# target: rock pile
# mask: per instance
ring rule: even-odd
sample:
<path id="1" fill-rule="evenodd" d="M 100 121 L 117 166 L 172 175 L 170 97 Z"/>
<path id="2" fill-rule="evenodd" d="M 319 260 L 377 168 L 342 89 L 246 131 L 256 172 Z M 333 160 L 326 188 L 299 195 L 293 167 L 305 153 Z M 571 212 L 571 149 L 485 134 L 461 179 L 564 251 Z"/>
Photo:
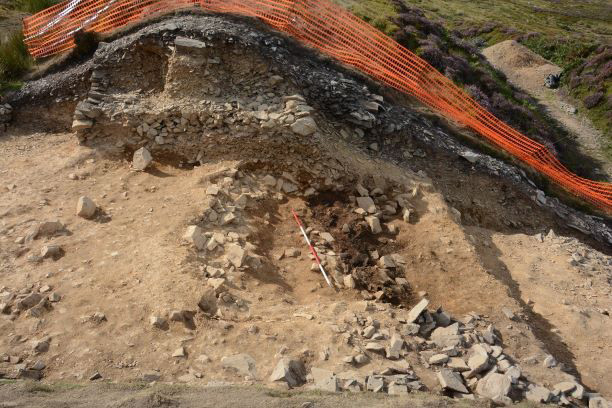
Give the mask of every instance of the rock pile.
<path id="1" fill-rule="evenodd" d="M 517 401 L 526 400 L 541 403 L 552 403 L 568 406 L 590 400 L 599 405 L 601 398 L 596 394 L 588 394 L 577 380 L 558 383 L 551 389 L 533 383 L 524 378 L 520 367 L 502 348 L 495 328 L 478 315 L 470 314 L 459 320 L 454 319 L 441 309 L 432 312 L 427 309 L 429 302 L 423 299 L 410 310 L 394 309 L 395 322 L 386 327 L 370 317 L 355 315 L 345 319 L 341 330 L 347 343 L 354 347 L 356 353 L 344 359 L 345 364 L 362 367 L 373 361 L 383 359 L 390 360 L 388 367 L 380 372 L 372 372 L 367 375 L 359 375 L 352 371 L 338 373 L 313 367 L 308 379 L 314 388 L 326 391 L 350 391 L 363 390 L 400 394 L 424 388 L 405 358 L 410 353 L 418 353 L 420 362 L 425 367 L 435 371 L 440 387 L 447 395 L 457 398 L 488 398 L 501 405 L 510 405 Z M 385 305 L 366 303 L 365 310 L 385 310 Z"/>

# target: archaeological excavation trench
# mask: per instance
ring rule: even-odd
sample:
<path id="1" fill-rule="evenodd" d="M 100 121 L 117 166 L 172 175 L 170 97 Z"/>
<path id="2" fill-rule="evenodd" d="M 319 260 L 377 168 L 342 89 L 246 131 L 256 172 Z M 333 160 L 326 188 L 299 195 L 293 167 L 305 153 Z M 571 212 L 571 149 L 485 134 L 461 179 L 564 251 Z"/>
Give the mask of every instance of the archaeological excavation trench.
<path id="1" fill-rule="evenodd" d="M 612 361 L 592 362 L 592 350 L 610 350 L 609 308 L 610 226 L 607 220 L 583 213 L 540 191 L 522 169 L 463 145 L 452 125 L 412 109 L 400 95 L 248 19 L 188 14 L 142 23 L 101 42 L 90 58 L 58 65 L 5 99 L 13 108 L 6 156 L 22 167 L 22 150 L 41 152 L 40 180 L 18 180 L 1 206 L 7 223 L 1 232 L 9 238 L 0 288 L 4 332 L 13 334 L 0 338 L 0 376 L 54 381 L 100 379 L 197 383 L 265 383 L 286 388 L 384 392 L 401 397 L 416 391 L 431 391 L 451 398 L 488 398 L 501 405 L 526 400 L 583 406 L 610 396 Z M 298 212 L 335 288 L 326 285 L 291 215 L 292 209 Z M 14 190 L 37 183 L 50 198 L 36 209 L 22 201 Z M 90 195 L 94 213 L 64 212 L 66 197 Z M 30 234 L 56 206 L 62 227 L 45 234 Z M 582 300 L 562 305 L 566 313 L 556 313 L 561 290 Z M 61 248 L 56 260 L 36 252 L 42 244 Z M 27 171 L 6 171 L 7 176 L 17 179 Z M 21 149 L 20 143 L 38 143 L 37 148 Z M 103 303 L 98 290 L 116 301 Z M 28 282 L 17 270 L 24 270 L 36 283 Z M 572 286 L 571 280 L 591 282 Z"/>

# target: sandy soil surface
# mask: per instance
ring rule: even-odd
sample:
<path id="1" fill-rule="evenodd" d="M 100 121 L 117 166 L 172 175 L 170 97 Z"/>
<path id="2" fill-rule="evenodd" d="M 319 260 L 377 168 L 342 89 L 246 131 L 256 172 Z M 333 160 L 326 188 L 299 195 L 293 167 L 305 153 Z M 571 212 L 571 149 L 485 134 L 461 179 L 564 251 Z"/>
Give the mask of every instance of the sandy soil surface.
<path id="1" fill-rule="evenodd" d="M 220 163 L 190 171 L 162 165 L 147 173 L 132 173 L 127 164 L 98 157 L 94 151 L 76 145 L 72 135 L 32 133 L 2 137 L 2 177 L 8 182 L 0 202 L 2 214 L 2 286 L 16 291 L 47 287 L 61 295 L 61 300 L 41 318 L 2 319 L 0 345 L 7 355 L 27 354 L 32 340 L 52 336 L 52 348 L 45 356 L 48 380 L 86 380 L 97 371 L 105 378 L 122 381 L 135 380 L 154 369 L 167 381 L 195 372 L 204 374 L 202 380 L 190 376 L 189 382 L 237 381 L 235 374 L 223 370 L 219 362 L 224 355 L 247 351 L 256 359 L 264 378 L 273 370 L 277 353 L 318 354 L 325 346 L 333 349 L 330 360 L 313 364 L 334 369 L 348 350 L 340 344 L 335 328 L 346 312 L 363 310 L 360 292 L 348 291 L 335 292 L 324 286 L 320 274 L 309 271 L 311 264 L 290 213 L 290 208 L 307 209 L 306 224 L 338 233 L 322 220 L 344 215 L 342 202 L 333 200 L 318 208 L 293 199 L 283 203 L 271 202 L 251 214 L 246 222 L 254 243 L 264 248 L 267 254 L 282 253 L 289 248 L 300 248 L 302 256 L 274 261 L 274 270 L 245 278 L 240 294 L 249 305 L 249 313 L 231 321 L 196 319 L 196 328 L 173 324 L 168 332 L 150 327 L 149 316 L 172 310 L 195 310 L 202 291 L 201 268 L 181 241 L 183 229 L 202 211 L 207 185 L 199 183 L 203 176 L 231 163 Z M 472 227 L 464 231 L 452 218 L 438 193 L 424 195 L 418 223 L 402 227 L 393 248 L 408 260 L 406 276 L 415 292 L 426 291 L 432 302 L 459 317 L 471 311 L 488 317 L 501 330 L 505 346 L 531 378 L 552 385 L 565 377 L 561 371 L 541 367 L 547 349 L 560 359 L 576 366 L 584 382 L 608 396 L 612 362 L 602 357 L 610 354 L 610 299 L 608 258 L 571 238 L 556 237 L 539 241 L 539 236 L 508 234 Z M 62 220 L 68 233 L 24 246 L 13 242 L 37 220 Z M 74 215 L 76 199 L 87 193 L 104 212 L 90 221 Z M 60 244 L 65 254 L 59 259 L 32 264 L 27 257 L 46 243 Z M 364 174 L 375 171 L 401 175 L 401 171 L 384 164 L 360 159 L 350 152 Z M 187 346 L 189 358 L 180 360 L 170 355 L 181 345 Z M 419 372 L 427 387 L 438 387 L 433 373 Z M 511 323 L 501 311 L 503 306 L 514 310 L 521 320 Z M 106 315 L 103 323 L 91 318 L 96 311 Z M 383 361 L 375 361 L 364 370 L 385 366 Z M 311 322 L 304 315 L 316 316 Z"/>

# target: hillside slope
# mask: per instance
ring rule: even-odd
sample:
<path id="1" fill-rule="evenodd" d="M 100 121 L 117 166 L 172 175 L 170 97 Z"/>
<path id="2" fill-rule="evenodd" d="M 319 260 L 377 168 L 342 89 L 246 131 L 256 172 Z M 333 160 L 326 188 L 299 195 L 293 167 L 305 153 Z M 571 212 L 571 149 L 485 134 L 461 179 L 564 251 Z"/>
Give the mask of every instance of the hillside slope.
<path id="1" fill-rule="evenodd" d="M 252 384 L 333 392 L 375 391 L 399 396 L 422 389 L 459 399 L 494 399 L 499 405 L 522 401 L 570 402 L 582 405 L 612 397 L 610 310 L 611 229 L 602 220 L 574 210 L 536 190 L 518 169 L 460 144 L 451 131 L 402 103 L 399 95 L 250 20 L 216 16 L 181 15 L 146 23 L 99 45 L 94 56 L 81 64 L 62 66 L 10 96 L 14 118 L 1 138 L 0 172 L 7 183 L 0 201 L 1 270 L 0 372 L 9 379 L 37 378 L 52 384 L 111 380 L 121 383 Z M 327 286 L 291 213 L 297 211 L 334 285 Z M 20 402 L 24 391 L 13 385 L 1 391 Z M 172 405 L 163 389 L 158 404 Z M 446 406 L 447 400 L 426 403 Z"/>

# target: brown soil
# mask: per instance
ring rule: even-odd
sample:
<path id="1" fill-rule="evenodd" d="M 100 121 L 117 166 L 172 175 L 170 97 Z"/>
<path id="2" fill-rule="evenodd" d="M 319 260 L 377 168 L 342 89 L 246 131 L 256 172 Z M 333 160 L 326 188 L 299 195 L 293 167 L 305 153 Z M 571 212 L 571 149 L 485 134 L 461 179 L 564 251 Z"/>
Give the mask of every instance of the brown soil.
<path id="1" fill-rule="evenodd" d="M 248 216 L 247 226 L 262 255 L 281 253 L 287 248 L 300 248 L 300 258 L 279 260 L 247 279 L 239 295 L 249 304 L 250 314 L 230 323 L 196 317 L 195 330 L 173 325 L 167 333 L 151 328 L 147 317 L 173 309 L 193 310 L 201 294 L 202 277 L 189 249 L 179 241 L 185 226 L 200 215 L 206 185 L 199 182 L 205 174 L 233 163 L 217 162 L 188 171 L 160 164 L 148 173 L 131 173 L 126 163 L 107 160 L 89 149 L 76 146 L 72 134 L 22 133 L 17 129 L 0 140 L 4 154 L 1 159 L 2 178 L 17 187 L 3 193 L 0 203 L 2 214 L 2 285 L 18 290 L 46 284 L 62 295 L 62 300 L 42 319 L 1 320 L 0 349 L 7 354 L 27 353 L 29 341 L 47 334 L 53 338 L 51 351 L 45 356 L 48 381 L 87 379 L 96 369 L 112 380 L 126 381 L 135 379 L 143 372 L 158 368 L 166 381 L 185 374 L 190 368 L 203 372 L 205 380 L 236 381 L 236 376 L 221 369 L 219 362 L 222 356 L 247 351 L 256 359 L 264 379 L 275 364 L 274 353 L 284 346 L 292 353 L 318 352 L 323 345 L 333 345 L 330 361 L 314 364 L 333 368 L 346 351 L 330 328 L 346 310 L 362 310 L 359 291 L 335 291 L 325 286 L 319 273 L 309 271 L 311 263 L 289 209 L 303 210 L 305 225 L 327 230 L 337 237 L 337 249 L 353 253 L 368 249 L 374 242 L 368 234 L 352 243 L 338 229 L 353 216 L 340 208 L 347 198 L 269 202 Z M 405 272 L 413 292 L 426 291 L 433 302 L 458 317 L 472 311 L 489 317 L 501 331 L 506 349 L 520 361 L 536 355 L 538 363 L 522 364 L 530 380 L 551 384 L 564 378 L 564 373 L 540 366 L 546 349 L 570 366 L 575 365 L 586 384 L 609 396 L 611 362 L 602 357 L 610 354 L 609 317 L 600 312 L 612 309 L 604 265 L 571 266 L 567 247 L 554 243 L 537 244 L 534 237 L 473 227 L 463 228 L 454 221 L 441 195 L 425 184 L 415 205 L 420 216 L 414 225 L 397 221 L 400 231 L 389 251 L 399 252 L 408 262 Z M 38 265 L 27 262 L 28 251 L 13 242 L 35 220 L 61 219 L 70 233 L 51 240 L 64 248 L 64 257 Z M 365 159 L 361 153 L 339 146 L 333 146 L 339 160 L 349 156 L 346 166 L 358 163 L 362 176 L 383 174 L 404 182 L 413 176 L 389 164 Z M 91 222 L 74 216 L 75 199 L 84 193 L 93 198 L 106 214 Z M 574 240 L 570 250 L 590 253 L 591 259 L 609 259 Z M 169 355 L 182 344 L 187 346 L 190 358 L 179 362 Z M 506 305 L 526 319 L 510 323 L 500 311 Z M 98 310 L 106 314 L 107 322 L 95 324 L 85 318 Z M 435 389 L 435 378 L 423 372 L 423 382 Z M 212 361 L 203 365 L 195 360 L 198 355 L 207 354 Z M 582 274 L 589 274 L 590 285 L 576 283 Z M 313 314 L 314 322 L 293 315 L 301 313 Z M 573 296 L 567 299 L 558 295 L 561 286 Z M 535 267 L 537 271 L 537 286 L 528 273 Z M 29 252 L 37 251 L 44 242 L 36 241 Z M 260 334 L 248 334 L 248 329 L 256 324 Z M 69 173 L 79 174 L 79 180 L 68 180 Z M 528 306 L 526 297 L 536 301 L 532 309 Z M 383 361 L 366 366 L 369 370 Z"/>

